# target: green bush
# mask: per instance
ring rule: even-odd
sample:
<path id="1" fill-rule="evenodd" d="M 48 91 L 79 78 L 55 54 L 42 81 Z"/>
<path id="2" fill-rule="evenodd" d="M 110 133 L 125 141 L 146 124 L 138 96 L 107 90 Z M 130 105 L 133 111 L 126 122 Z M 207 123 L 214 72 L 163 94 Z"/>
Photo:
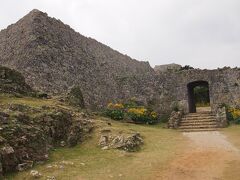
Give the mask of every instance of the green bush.
<path id="1" fill-rule="evenodd" d="M 169 120 L 170 114 L 163 114 L 165 115 L 161 115 L 159 119 L 159 122 L 162 123 L 167 123 Z"/>
<path id="2" fill-rule="evenodd" d="M 187 70 L 195 69 L 189 65 L 186 65 L 182 67 L 181 66 L 180 71 Z"/>
<path id="3" fill-rule="evenodd" d="M 127 109 L 127 114 L 130 118 L 132 120 L 136 123 L 138 123 L 153 124 L 157 122 L 158 115 L 157 114 L 157 113 L 149 109 L 144 108 L 146 107 L 141 106 L 139 107 L 135 107 Z"/>
<path id="4" fill-rule="evenodd" d="M 46 93 L 40 92 L 36 92 L 34 95 L 34 97 L 39 98 L 45 99 L 48 98 L 48 94 Z"/>
<path id="5" fill-rule="evenodd" d="M 124 111 L 122 110 L 116 110 L 118 109 L 115 110 L 111 109 L 107 109 L 105 113 L 106 115 L 107 116 L 111 118 L 112 119 L 116 120 L 120 120 L 124 119 Z"/>
<path id="6" fill-rule="evenodd" d="M 239 117 L 235 119 L 234 122 L 236 124 L 240 124 L 240 117 Z"/>
<path id="7" fill-rule="evenodd" d="M 79 86 L 76 86 L 72 88 L 68 95 L 68 100 L 71 105 L 76 106 L 83 108 L 85 108 L 84 98 L 83 97 L 81 89 Z"/>
<path id="8" fill-rule="evenodd" d="M 112 119 L 116 120 L 120 120 L 124 119 L 124 114 L 125 116 L 124 109 L 124 105 L 120 103 L 114 103 L 116 104 L 110 103 L 109 103 L 105 112 L 105 115 L 111 118 Z"/>
<path id="9" fill-rule="evenodd" d="M 235 108 L 228 106 L 224 104 L 223 106 L 226 108 L 226 113 L 227 119 L 228 121 L 236 124 L 240 124 L 240 110 L 239 108 Z"/>
<path id="10" fill-rule="evenodd" d="M 140 106 L 138 102 L 133 99 L 132 100 L 124 104 L 120 103 L 109 103 L 106 109 L 104 114 L 112 119 L 117 120 L 129 119 L 136 123 L 149 124 L 153 124 L 158 122 L 158 114 L 151 109 L 149 108 L 145 108 L 144 106 Z"/>
<path id="11" fill-rule="evenodd" d="M 129 119 L 136 123 L 153 124 L 157 122 L 158 117 L 157 113 L 152 110 L 148 108 L 148 109 L 143 106 L 139 106 L 137 102 L 133 100 L 130 101 L 124 104 L 120 103 L 109 103 L 105 111 L 105 115 L 115 120 Z"/>
<path id="12" fill-rule="evenodd" d="M 233 116 L 231 112 L 227 111 L 226 114 L 227 120 L 230 121 L 234 121 L 234 120 Z"/>

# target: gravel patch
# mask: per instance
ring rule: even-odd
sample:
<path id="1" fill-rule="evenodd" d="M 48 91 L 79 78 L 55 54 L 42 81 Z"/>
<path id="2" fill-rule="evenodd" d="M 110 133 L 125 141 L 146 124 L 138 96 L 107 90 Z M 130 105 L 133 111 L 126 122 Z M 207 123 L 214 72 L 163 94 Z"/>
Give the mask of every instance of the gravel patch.
<path id="1" fill-rule="evenodd" d="M 197 148 L 206 149 L 219 149 L 232 152 L 240 152 L 238 148 L 237 148 L 232 144 L 228 141 L 227 137 L 221 133 L 217 131 L 214 131 L 210 132 L 184 132 L 183 135 L 187 137 L 194 143 L 193 146 Z"/>

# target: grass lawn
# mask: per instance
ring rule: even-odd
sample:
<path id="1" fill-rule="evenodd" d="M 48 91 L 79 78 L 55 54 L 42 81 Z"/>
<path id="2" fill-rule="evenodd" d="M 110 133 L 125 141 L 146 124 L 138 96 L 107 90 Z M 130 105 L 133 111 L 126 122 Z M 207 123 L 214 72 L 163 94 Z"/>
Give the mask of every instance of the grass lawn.
<path id="1" fill-rule="evenodd" d="M 13 95 L 5 94 L 0 94 L 0 103 L 3 104 L 18 104 L 27 105 L 33 107 L 40 107 L 44 105 L 51 106 L 55 105 L 56 103 L 55 101 L 50 99 L 49 100 L 47 99 L 43 99 L 30 97 L 26 97 L 20 98 L 22 97 L 17 98 L 19 97 L 14 97 Z"/>
<path id="2" fill-rule="evenodd" d="M 42 165 L 38 165 L 33 168 L 43 174 L 42 179 L 46 179 L 47 176 L 55 176 L 57 180 L 94 179 L 102 180 L 111 179 L 126 179 L 130 180 L 147 179 L 152 179 L 151 177 L 157 173 L 161 173 L 166 164 L 184 147 L 185 140 L 180 132 L 173 130 L 165 129 L 159 125 L 153 126 L 147 126 L 122 123 L 102 118 L 97 118 L 95 123 L 98 127 L 102 127 L 106 126 L 106 121 L 113 123 L 111 127 L 115 132 L 139 132 L 144 138 L 144 145 L 139 152 L 129 153 L 117 150 L 102 150 L 97 146 L 98 142 L 99 132 L 97 128 L 92 135 L 92 138 L 82 144 L 72 148 L 59 148 L 51 153 L 49 161 Z M 15 174 L 8 175 L 8 179 L 21 180 L 30 179 L 29 174 L 30 171 L 26 171 Z"/>

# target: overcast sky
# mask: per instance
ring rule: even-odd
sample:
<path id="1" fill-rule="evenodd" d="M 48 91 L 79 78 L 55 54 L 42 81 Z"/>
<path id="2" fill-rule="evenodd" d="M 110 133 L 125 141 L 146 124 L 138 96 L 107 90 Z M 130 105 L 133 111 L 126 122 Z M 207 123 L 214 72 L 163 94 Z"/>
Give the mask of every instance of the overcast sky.
<path id="1" fill-rule="evenodd" d="M 152 66 L 161 64 L 176 63 L 183 65 L 190 65 L 194 67 L 211 69 L 226 66 L 240 66 L 240 0 L 6 0 L 0 0 L 1 4 L 0 9 L 0 29 L 5 28 L 19 19 L 33 9 L 38 9 L 42 11 L 47 12 L 49 16 L 59 19 L 68 24 L 77 31 L 86 36 L 91 37 L 113 48 L 138 60 L 149 61 Z"/>

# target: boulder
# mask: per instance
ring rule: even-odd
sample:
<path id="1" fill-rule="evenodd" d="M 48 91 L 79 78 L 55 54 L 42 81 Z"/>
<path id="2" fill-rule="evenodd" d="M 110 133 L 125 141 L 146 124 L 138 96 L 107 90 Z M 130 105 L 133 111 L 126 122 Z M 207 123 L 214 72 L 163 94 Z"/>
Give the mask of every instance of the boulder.
<path id="1" fill-rule="evenodd" d="M 9 115 L 3 112 L 0 112 L 0 124 L 7 124 L 9 120 Z"/>
<path id="2" fill-rule="evenodd" d="M 103 150 L 110 149 L 118 149 L 123 150 L 129 152 L 134 152 L 140 149 L 141 145 L 143 145 L 143 140 L 139 133 L 136 133 L 128 136 L 120 135 L 112 135 L 110 134 L 106 135 L 102 135 L 100 138 L 99 142 L 99 146 L 102 147 Z"/>
<path id="3" fill-rule="evenodd" d="M 25 161 L 24 163 L 18 164 L 16 169 L 19 171 L 24 171 L 33 167 L 33 161 Z"/>
<path id="4" fill-rule="evenodd" d="M 41 176 L 43 175 L 36 170 L 32 170 L 31 169 L 30 176 L 34 178 L 38 178 L 43 177 Z"/>
<path id="5" fill-rule="evenodd" d="M 18 161 L 16 157 L 15 151 L 14 151 L 13 147 L 9 146 L 5 146 L 1 148 L 1 151 L 0 149 L 2 164 L 1 162 L 2 170 L 3 171 L 13 171 L 15 170 L 18 163 Z"/>
<path id="6" fill-rule="evenodd" d="M 109 141 L 109 137 L 107 135 L 103 135 L 100 137 L 99 144 L 102 148 L 103 148 L 107 146 L 108 146 L 109 142 L 107 141 Z"/>

